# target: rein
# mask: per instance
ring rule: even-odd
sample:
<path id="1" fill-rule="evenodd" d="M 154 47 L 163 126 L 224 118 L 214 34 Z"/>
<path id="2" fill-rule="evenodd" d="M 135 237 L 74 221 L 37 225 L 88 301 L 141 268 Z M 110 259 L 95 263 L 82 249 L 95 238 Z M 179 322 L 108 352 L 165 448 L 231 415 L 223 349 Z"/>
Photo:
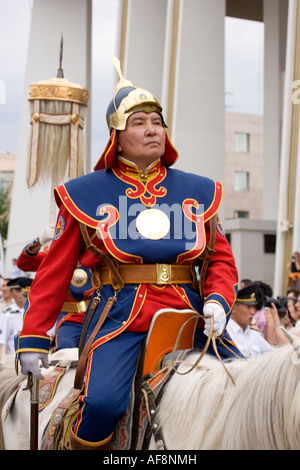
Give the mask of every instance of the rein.
<path id="1" fill-rule="evenodd" d="M 177 337 L 176 342 L 172 351 L 170 362 L 171 362 L 171 367 L 167 365 L 157 373 L 160 374 L 165 371 L 171 371 L 171 373 L 176 373 L 180 375 L 186 375 L 196 368 L 206 353 L 211 342 L 215 353 L 221 363 L 234 386 L 235 386 L 234 380 L 224 363 L 217 350 L 216 338 L 213 329 L 213 317 L 211 320 L 210 332 L 204 348 L 199 357 L 191 367 L 187 371 L 183 372 L 178 371 L 178 367 L 183 360 L 175 359 L 175 354 L 176 354 L 181 334 L 186 324 L 196 317 L 203 317 L 195 312 L 195 315 L 187 320 L 181 327 Z M 146 381 L 143 386 L 142 390 L 149 422 L 157 450 L 168 450 L 164 440 L 163 431 L 156 420 L 157 410 L 157 406 L 154 393 L 148 382 Z M 165 382 L 160 392 L 161 393 L 167 382 Z M 151 379 L 156 378 L 155 374 Z M 169 374 L 168 381 L 171 375 Z M 235 351 L 231 351 L 237 356 L 234 352 Z M 225 346 L 230 350 L 225 344 Z"/>
<path id="2" fill-rule="evenodd" d="M 186 324 L 192 319 L 196 317 L 203 317 L 195 312 L 195 316 L 187 320 L 182 326 L 180 330 L 175 344 L 172 353 L 171 359 L 172 367 L 177 374 L 181 375 L 185 375 L 189 373 L 196 368 L 206 353 L 209 346 L 211 342 L 215 353 L 217 357 L 223 366 L 234 386 L 235 384 L 234 380 L 232 377 L 219 354 L 216 343 L 216 338 L 213 329 L 213 316 L 211 319 L 210 332 L 207 340 L 205 346 L 200 355 L 193 365 L 187 371 L 183 372 L 179 372 L 175 366 L 175 355 L 178 345 L 182 331 Z"/>

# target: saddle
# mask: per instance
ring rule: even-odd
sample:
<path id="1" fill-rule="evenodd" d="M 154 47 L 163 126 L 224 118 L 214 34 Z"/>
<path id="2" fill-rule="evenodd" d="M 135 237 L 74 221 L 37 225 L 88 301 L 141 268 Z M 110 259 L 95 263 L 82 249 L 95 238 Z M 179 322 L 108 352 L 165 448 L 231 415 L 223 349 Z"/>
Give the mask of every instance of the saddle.
<path id="1" fill-rule="evenodd" d="M 155 426 L 156 398 L 174 371 L 174 368 L 187 352 L 193 349 L 193 341 L 196 325 L 199 318 L 198 314 L 192 310 L 160 309 L 153 317 L 148 334 L 141 352 L 133 383 L 128 406 L 125 416 L 119 422 L 114 432 L 114 436 L 111 443 L 111 448 L 121 450 L 142 449 L 150 428 L 156 432 Z M 66 396 L 55 410 L 44 433 L 41 446 L 42 450 L 64 450 L 69 449 L 70 433 L 73 423 L 76 418 L 79 409 L 78 400 L 81 390 L 74 387 Z M 56 381 L 62 377 L 61 364 L 58 371 L 52 371 L 51 389 L 55 391 L 57 385 Z M 41 383 L 41 389 L 45 386 L 49 387 L 49 380 L 46 376 L 45 384 Z M 156 434 L 158 443 L 162 440 L 158 434 Z M 47 403 L 50 403 L 49 393 Z M 40 409 L 46 406 L 44 402 Z"/>

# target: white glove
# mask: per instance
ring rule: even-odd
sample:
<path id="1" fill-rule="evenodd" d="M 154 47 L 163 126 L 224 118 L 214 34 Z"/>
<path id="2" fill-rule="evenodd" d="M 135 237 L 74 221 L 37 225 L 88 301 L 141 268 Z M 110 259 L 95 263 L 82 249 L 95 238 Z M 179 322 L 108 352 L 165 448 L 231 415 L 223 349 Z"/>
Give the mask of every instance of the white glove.
<path id="1" fill-rule="evenodd" d="M 222 334 L 226 324 L 226 316 L 223 308 L 218 304 L 214 302 L 209 302 L 204 306 L 203 311 L 205 319 L 204 334 L 207 336 L 209 336 L 211 324 L 211 317 L 213 317 L 213 330 L 216 337 L 220 336 Z"/>
<path id="2" fill-rule="evenodd" d="M 55 230 L 55 226 L 52 224 L 50 224 L 45 226 L 40 236 L 38 237 L 41 244 L 42 245 L 51 240 L 52 241 L 54 236 Z"/>
<path id="3" fill-rule="evenodd" d="M 41 373 L 39 365 L 39 360 L 41 360 L 43 367 L 47 368 L 49 367 L 48 356 L 46 353 L 26 352 L 22 352 L 24 353 L 20 353 L 19 358 L 21 366 L 21 373 L 26 375 L 30 372 L 39 380 L 41 380 L 45 377 Z"/>

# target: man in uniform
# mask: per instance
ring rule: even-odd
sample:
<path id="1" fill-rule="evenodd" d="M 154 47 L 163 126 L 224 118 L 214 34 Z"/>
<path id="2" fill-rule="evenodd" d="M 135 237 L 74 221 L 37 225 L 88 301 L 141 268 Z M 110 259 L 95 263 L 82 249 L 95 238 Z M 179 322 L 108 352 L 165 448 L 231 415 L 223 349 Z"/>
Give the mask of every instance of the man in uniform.
<path id="1" fill-rule="evenodd" d="M 10 288 L 7 284 L 10 280 L 10 278 L 5 278 L 7 279 L 2 279 L 2 284 L 0 288 L 0 292 L 2 292 L 2 296 L 0 300 L 0 338 L 1 336 L 2 330 L 1 328 L 2 312 L 8 312 L 12 310 L 14 308 L 15 304 Z M 5 364 L 6 360 L 6 347 L 4 341 L 2 344 L 0 341 L 0 364 Z"/>
<path id="2" fill-rule="evenodd" d="M 225 340 L 224 331 L 236 294 L 238 279 L 235 263 L 230 247 L 218 222 L 215 237 L 214 249 L 207 269 L 202 298 L 195 282 L 195 266 L 197 259 L 201 265 L 210 234 L 210 221 L 218 212 L 222 198 L 222 185 L 212 180 L 170 168 L 179 157 L 169 138 L 159 102 L 149 91 L 137 88 L 129 81 L 125 80 L 119 72 L 120 80 L 107 111 L 107 119 L 110 135 L 109 141 L 93 172 L 62 185 L 54 190 L 59 209 L 55 235 L 47 256 L 36 275 L 25 311 L 23 328 L 18 338 L 17 353 L 24 375 L 30 371 L 40 379 L 39 360 L 46 366 L 49 341 L 46 332 L 56 322 L 78 258 L 82 265 L 93 270 L 93 278 L 96 289 L 92 306 L 95 311 L 86 335 L 88 342 L 101 315 L 105 315 L 105 320 L 92 342 L 88 355 L 84 389 L 79 399 L 80 408 L 71 436 L 71 449 L 107 449 L 116 423 L 125 413 L 141 346 L 155 312 L 161 308 L 192 309 L 201 315 L 195 339 L 198 346 L 202 347 L 209 333 L 212 319 L 215 335 Z M 225 354 L 231 354 L 224 348 Z"/>
<path id="3" fill-rule="evenodd" d="M 265 352 L 273 349 L 271 345 L 265 339 L 262 332 L 257 328 L 251 325 L 253 318 L 257 311 L 257 305 L 262 301 L 259 299 L 263 298 L 263 294 L 260 288 L 259 284 L 252 283 L 238 291 L 236 301 L 232 310 L 231 316 L 226 329 L 244 357 L 256 357 Z"/>
<path id="4" fill-rule="evenodd" d="M 13 301 L 2 313 L 0 320 L 0 339 L 1 361 L 5 363 L 5 356 L 14 352 L 14 337 L 20 330 L 22 326 L 23 314 L 25 302 L 28 295 L 29 289 L 33 279 L 23 277 L 11 279 L 6 283 L 12 293 Z"/>

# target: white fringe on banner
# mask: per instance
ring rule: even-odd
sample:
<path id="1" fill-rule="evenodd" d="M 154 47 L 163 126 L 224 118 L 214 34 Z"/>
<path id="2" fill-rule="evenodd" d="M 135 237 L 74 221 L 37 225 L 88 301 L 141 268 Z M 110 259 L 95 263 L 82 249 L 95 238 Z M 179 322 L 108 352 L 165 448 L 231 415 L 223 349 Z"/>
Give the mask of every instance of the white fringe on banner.
<path id="1" fill-rule="evenodd" d="M 34 186 L 38 180 L 45 181 L 50 179 L 55 186 L 61 183 L 67 175 L 69 180 L 84 174 L 84 122 L 86 117 L 87 107 L 74 102 L 36 99 L 30 102 L 31 108 L 31 122 L 32 128 L 29 153 L 27 164 L 27 181 L 28 187 Z"/>

